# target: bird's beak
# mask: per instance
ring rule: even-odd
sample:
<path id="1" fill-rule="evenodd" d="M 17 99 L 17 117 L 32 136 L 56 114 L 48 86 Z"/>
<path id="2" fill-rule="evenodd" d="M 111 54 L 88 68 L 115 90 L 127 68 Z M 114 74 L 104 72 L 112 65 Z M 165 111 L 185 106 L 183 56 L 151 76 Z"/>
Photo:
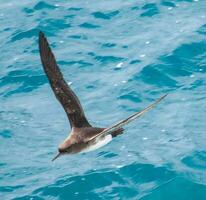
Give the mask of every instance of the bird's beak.
<path id="1" fill-rule="evenodd" d="M 52 160 L 52 161 L 56 160 L 60 155 L 61 157 L 61 153 L 58 153 Z"/>

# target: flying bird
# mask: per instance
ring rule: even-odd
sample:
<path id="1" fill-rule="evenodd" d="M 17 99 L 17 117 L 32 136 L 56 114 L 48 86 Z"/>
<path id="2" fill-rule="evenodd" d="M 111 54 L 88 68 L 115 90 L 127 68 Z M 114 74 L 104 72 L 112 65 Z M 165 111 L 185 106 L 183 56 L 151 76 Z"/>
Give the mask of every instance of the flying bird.
<path id="1" fill-rule="evenodd" d="M 77 96 L 66 82 L 58 66 L 54 55 L 45 36 L 43 32 L 39 31 L 39 48 L 41 61 L 45 72 L 47 76 L 50 83 L 52 89 L 56 97 L 64 109 L 65 111 L 71 127 L 71 132 L 68 136 L 58 148 L 58 153 L 52 160 L 52 161 L 62 155 L 69 154 L 73 154 L 77 153 L 90 151 L 98 148 L 105 145 L 109 142 L 115 137 L 123 133 L 124 129 L 122 127 L 137 118 L 151 109 L 167 96 L 166 94 L 147 107 L 141 111 L 137 112 L 125 119 L 120 121 L 113 125 L 106 128 L 93 127 L 89 122 L 86 117 L 83 109 Z"/>

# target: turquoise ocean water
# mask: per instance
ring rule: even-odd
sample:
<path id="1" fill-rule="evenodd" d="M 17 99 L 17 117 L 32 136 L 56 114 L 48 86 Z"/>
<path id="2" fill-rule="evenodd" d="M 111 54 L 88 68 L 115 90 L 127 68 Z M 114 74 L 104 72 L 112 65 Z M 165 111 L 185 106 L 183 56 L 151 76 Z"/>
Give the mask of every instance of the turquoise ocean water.
<path id="1" fill-rule="evenodd" d="M 16 199 L 22 200 L 93 199 L 101 200 L 106 199 L 175 200 L 206 200 L 206 195 L 206 45 L 206 0 L 129 0 L 91 1 L 79 0 L 63 1 L 15 0 L 8 1 L 0 0 L 0 144 L 0 200 Z M 165 93 L 169 93 L 168 97 L 154 109 L 126 127 L 125 133 L 104 147 L 89 153 L 63 157 L 54 162 L 50 162 L 57 150 L 57 145 L 69 134 L 70 128 L 65 113 L 53 94 L 41 66 L 38 49 L 38 30 L 44 31 L 51 45 L 66 79 L 77 94 L 91 123 L 96 126 L 108 126 L 143 108 Z"/>

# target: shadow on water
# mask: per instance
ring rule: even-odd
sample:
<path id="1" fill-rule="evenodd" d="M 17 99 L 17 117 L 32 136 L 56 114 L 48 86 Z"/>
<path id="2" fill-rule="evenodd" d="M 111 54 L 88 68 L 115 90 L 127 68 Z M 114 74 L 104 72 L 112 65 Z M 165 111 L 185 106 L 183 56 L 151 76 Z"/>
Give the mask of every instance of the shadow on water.
<path id="1" fill-rule="evenodd" d="M 182 157 L 182 163 L 186 166 L 192 168 L 190 169 L 205 170 L 206 164 L 205 159 L 206 161 L 206 151 L 197 151 L 192 154 L 187 156 L 186 155 L 183 159 Z"/>
<path id="2" fill-rule="evenodd" d="M 40 20 L 39 25 L 34 28 L 31 29 L 26 31 L 20 30 L 22 31 L 16 31 L 13 35 L 12 33 L 11 40 L 8 42 L 12 42 L 10 43 L 17 41 L 27 38 L 37 37 L 39 33 L 40 30 L 45 32 L 44 33 L 48 36 L 54 36 L 55 34 L 55 30 L 58 29 L 67 29 L 71 27 L 70 23 L 68 23 L 63 19 L 47 19 L 43 21 L 41 21 Z"/>
<path id="3" fill-rule="evenodd" d="M 54 183 L 50 185 L 45 186 L 35 190 L 30 196 L 21 197 L 16 199 L 23 200 L 29 197 L 35 199 L 40 199 L 56 197 L 63 199 L 69 198 L 76 199 L 107 199 L 118 198 L 122 199 L 131 198 L 136 198 L 140 195 L 154 189 L 159 185 L 165 184 L 176 176 L 174 172 L 168 170 L 164 167 L 156 167 L 152 165 L 148 164 L 136 164 L 132 164 L 124 167 L 111 170 L 91 171 L 83 175 L 71 176 L 66 176 L 61 178 Z"/>
<path id="4" fill-rule="evenodd" d="M 181 178 L 179 177 L 175 179 L 164 185 L 160 186 L 150 194 L 140 199 L 143 200 L 153 200 L 153 199 L 157 200 L 161 200 L 165 199 L 170 200 L 185 200 L 206 199 L 206 186 L 204 185 L 195 183 L 184 178 Z"/>
<path id="5" fill-rule="evenodd" d="M 176 89 L 181 87 L 185 85 L 186 81 L 179 78 L 184 77 L 189 80 L 189 77 L 194 73 L 202 73 L 206 72 L 204 65 L 206 64 L 206 44 L 205 40 L 200 42 L 196 42 L 182 45 L 176 49 L 170 54 L 161 56 L 158 60 L 157 64 L 152 64 L 145 66 L 141 72 L 135 75 L 133 80 L 136 80 L 137 82 L 142 81 L 150 85 L 154 85 L 160 87 L 164 87 L 170 89 Z"/>
<path id="6" fill-rule="evenodd" d="M 2 87 L 6 85 L 10 85 L 14 84 L 18 87 L 15 87 L 15 89 L 8 89 L 1 94 L 2 96 L 6 97 L 10 96 L 14 94 L 24 93 L 32 91 L 35 89 L 39 88 L 39 87 L 47 82 L 47 80 L 45 74 L 43 74 L 39 75 L 38 73 L 34 74 L 34 71 L 27 70 L 15 70 L 17 71 L 12 71 L 7 74 L 7 75 L 0 79 L 0 86 Z"/>
<path id="7" fill-rule="evenodd" d="M 146 4 L 142 7 L 143 13 L 139 16 L 144 17 L 151 17 L 155 15 L 159 14 L 159 10 L 156 4 L 154 3 L 148 3 L 150 4 Z"/>

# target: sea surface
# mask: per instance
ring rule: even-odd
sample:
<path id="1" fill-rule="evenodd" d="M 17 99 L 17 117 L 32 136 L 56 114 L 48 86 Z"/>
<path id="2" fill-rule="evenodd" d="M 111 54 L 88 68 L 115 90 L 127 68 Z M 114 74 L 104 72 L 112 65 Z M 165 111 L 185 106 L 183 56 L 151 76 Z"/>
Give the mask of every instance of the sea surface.
<path id="1" fill-rule="evenodd" d="M 0 0 L 0 200 L 71 200 L 75 199 L 86 200 L 125 200 L 129 199 L 140 200 L 206 200 L 206 0 L 121 0 L 99 1 L 95 0 L 45 1 L 34 0 L 8 1 Z M 107 127 L 143 108 L 150 104 L 164 94 L 170 94 L 157 107 L 125 127 L 125 133 L 107 145 L 93 152 L 62 157 L 53 162 L 51 160 L 57 152 L 58 144 L 63 141 L 70 131 L 70 127 L 64 111 L 54 95 L 43 71 L 39 56 L 38 43 L 38 34 L 40 30 L 45 33 L 51 46 L 66 80 L 79 98 L 91 124 L 101 127 Z"/>

